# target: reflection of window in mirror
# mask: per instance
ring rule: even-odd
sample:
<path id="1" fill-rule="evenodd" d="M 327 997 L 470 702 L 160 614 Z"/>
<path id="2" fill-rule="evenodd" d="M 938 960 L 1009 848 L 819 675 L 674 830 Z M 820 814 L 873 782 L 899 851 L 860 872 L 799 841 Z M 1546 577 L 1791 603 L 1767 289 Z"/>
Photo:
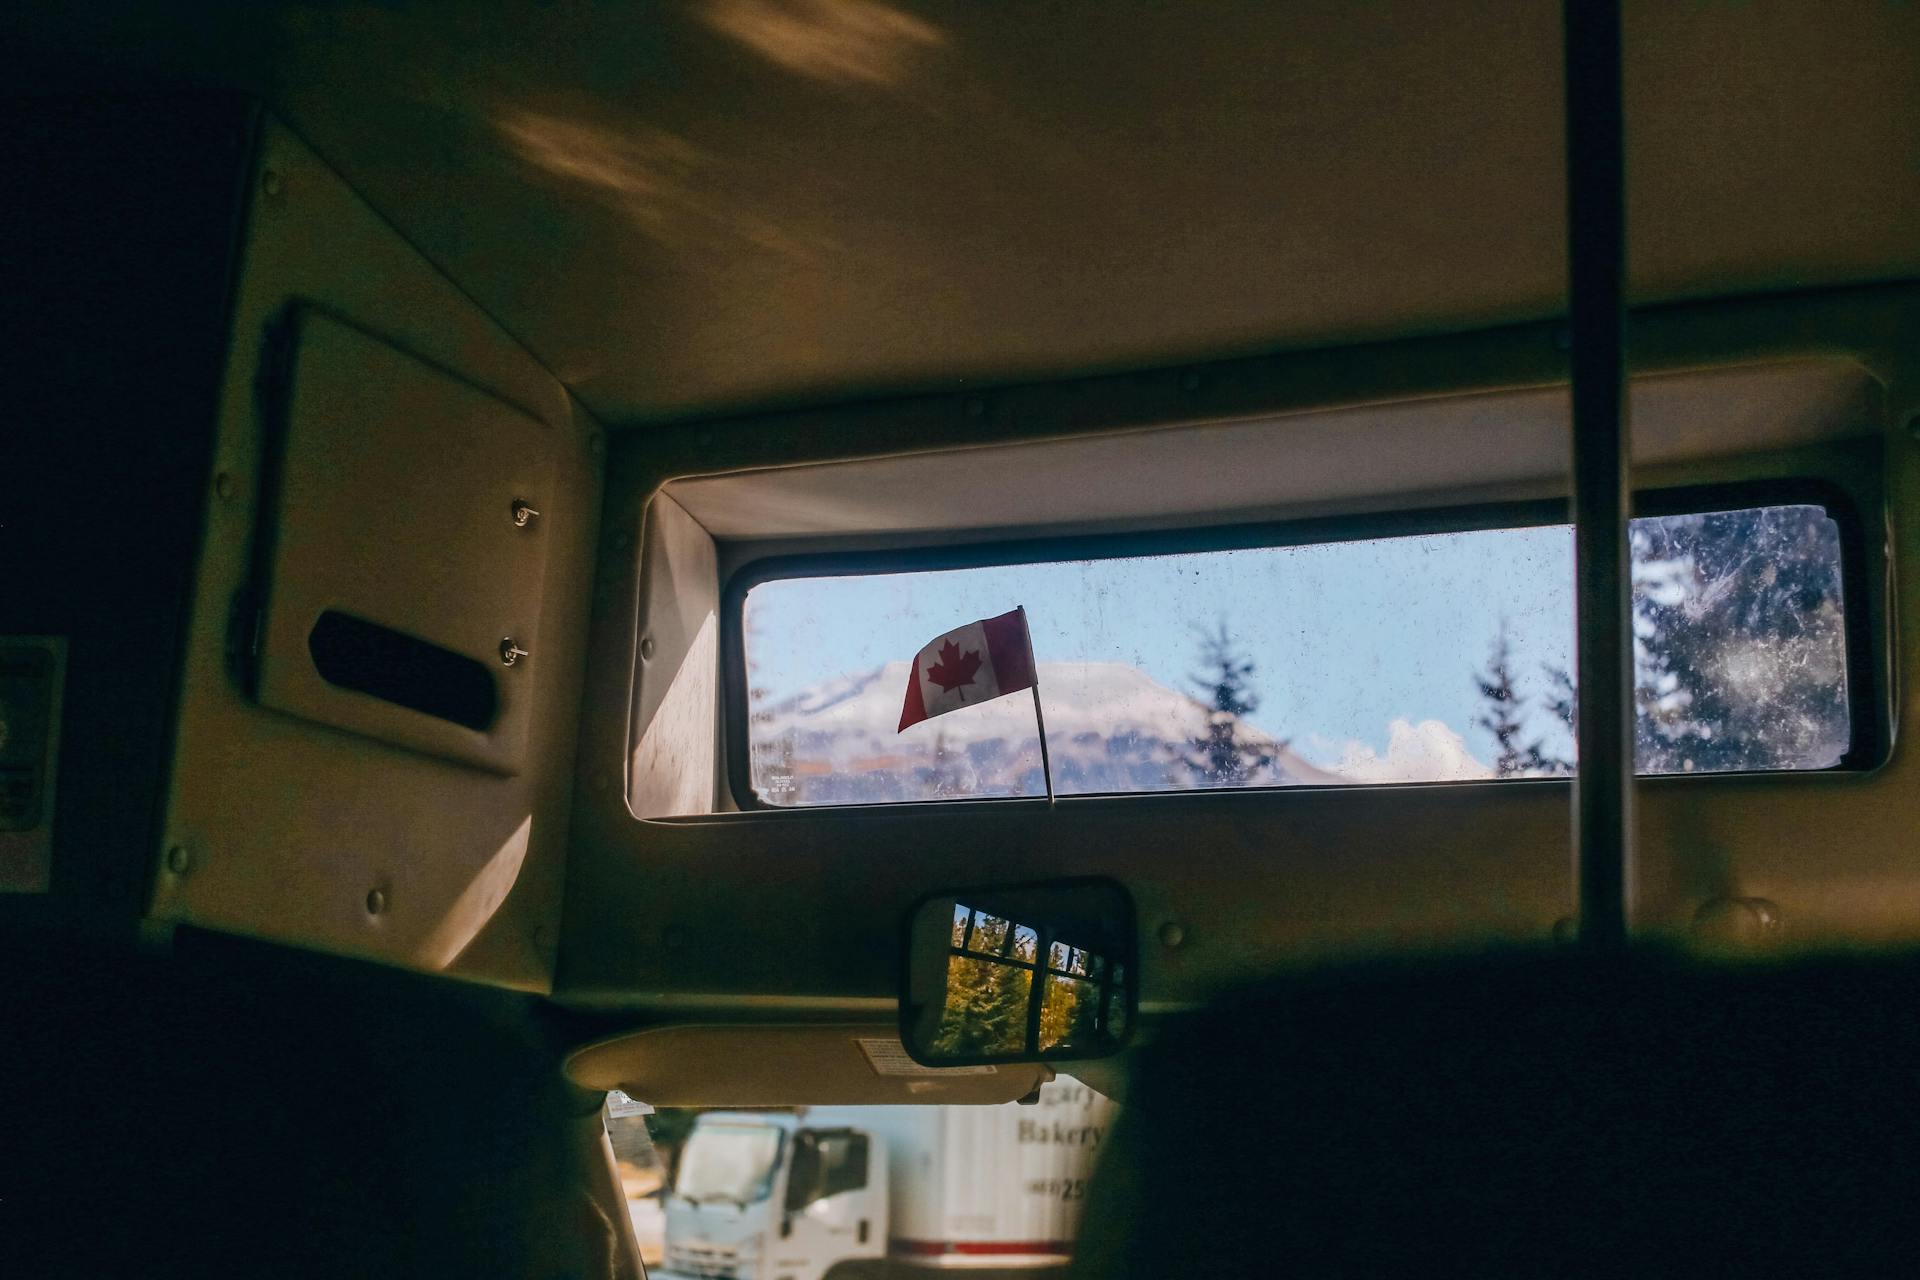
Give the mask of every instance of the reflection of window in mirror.
<path id="1" fill-rule="evenodd" d="M 1101 1029 L 1099 985 L 1089 981 L 1049 975 L 1041 1012 L 1040 1050 L 1053 1051 L 1076 1047 L 1090 1047 L 1098 1042 Z"/>

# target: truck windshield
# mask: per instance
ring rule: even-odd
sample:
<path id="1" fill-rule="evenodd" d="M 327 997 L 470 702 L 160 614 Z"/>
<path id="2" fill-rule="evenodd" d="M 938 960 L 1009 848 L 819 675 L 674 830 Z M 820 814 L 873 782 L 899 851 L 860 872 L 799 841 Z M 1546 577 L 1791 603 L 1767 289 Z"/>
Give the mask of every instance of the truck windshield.
<path id="1" fill-rule="evenodd" d="M 768 1195 L 783 1132 L 775 1126 L 755 1124 L 704 1123 L 697 1126 L 684 1149 L 674 1189 L 677 1196 L 695 1203 L 711 1200 L 730 1201 L 744 1206 Z"/>

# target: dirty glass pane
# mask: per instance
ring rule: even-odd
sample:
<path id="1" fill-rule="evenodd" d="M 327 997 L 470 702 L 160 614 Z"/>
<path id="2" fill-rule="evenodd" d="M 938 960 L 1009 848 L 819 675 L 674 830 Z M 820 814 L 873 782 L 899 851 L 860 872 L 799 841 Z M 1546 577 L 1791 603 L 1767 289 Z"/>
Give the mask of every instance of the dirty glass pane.
<path id="1" fill-rule="evenodd" d="M 1561 776 L 1573 769 L 1572 550 L 1568 526 L 1538 526 L 1285 547 L 767 582 L 749 592 L 745 613 L 751 782 L 761 800 L 787 806 L 1044 795 L 1033 700 L 1025 691 L 969 705 L 898 730 L 914 654 L 937 635 L 1026 606 L 1057 793 L 1066 795 L 1240 787 L 1363 785 Z M 1633 530 L 1640 771 L 1650 773 L 1823 769 L 1838 764 L 1850 741 L 1839 528 L 1819 506 L 1787 505 L 1635 520 Z"/>

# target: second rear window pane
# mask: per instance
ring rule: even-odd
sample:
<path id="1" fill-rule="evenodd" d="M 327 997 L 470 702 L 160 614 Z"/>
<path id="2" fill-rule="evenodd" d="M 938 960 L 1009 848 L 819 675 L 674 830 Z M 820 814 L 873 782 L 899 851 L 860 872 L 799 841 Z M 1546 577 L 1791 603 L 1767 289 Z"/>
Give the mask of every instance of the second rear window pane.
<path id="1" fill-rule="evenodd" d="M 1302 785 L 1382 784 L 1565 775 L 1573 762 L 1571 531 L 1562 525 L 1269 548 L 764 582 L 748 593 L 745 616 L 751 785 L 761 801 L 784 806 L 1044 795 L 1033 701 L 1024 691 L 897 730 L 912 657 L 943 631 L 1024 605 L 1031 625 L 1056 791 L 1073 794 Z M 1831 768 L 1850 746 L 1839 528 L 1819 506 L 1778 506 L 1635 520 L 1633 530 L 1641 772 L 1662 773 Z"/>

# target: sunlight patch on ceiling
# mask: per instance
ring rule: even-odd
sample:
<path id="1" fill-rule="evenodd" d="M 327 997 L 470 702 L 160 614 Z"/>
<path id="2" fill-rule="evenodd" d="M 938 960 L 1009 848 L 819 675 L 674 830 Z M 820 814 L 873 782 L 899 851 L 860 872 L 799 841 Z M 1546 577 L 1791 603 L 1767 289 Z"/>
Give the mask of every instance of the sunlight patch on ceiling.
<path id="1" fill-rule="evenodd" d="M 516 114 L 498 122 L 496 127 L 521 157 L 555 176 L 582 183 L 619 202 L 644 222 L 664 222 L 670 207 L 683 202 L 690 180 L 709 163 L 705 154 L 691 143 L 659 129 L 641 129 L 619 132 L 549 114 L 529 112 Z"/>
<path id="2" fill-rule="evenodd" d="M 734 248 L 741 242 L 793 260 L 814 261 L 839 247 L 825 237 L 793 235 L 771 220 L 752 214 L 727 193 L 728 165 L 723 159 L 669 131 L 633 123 L 620 130 L 548 112 L 514 110 L 495 119 L 494 127 L 519 157 L 553 177 L 585 188 L 596 198 L 624 215 L 644 234 L 667 249 L 682 251 L 721 241 Z"/>
<path id="3" fill-rule="evenodd" d="M 827 84 L 896 87 L 910 76 L 921 53 L 946 46 L 947 36 L 934 26 L 876 0 L 711 0 L 701 16 L 710 28 L 786 70 Z"/>

